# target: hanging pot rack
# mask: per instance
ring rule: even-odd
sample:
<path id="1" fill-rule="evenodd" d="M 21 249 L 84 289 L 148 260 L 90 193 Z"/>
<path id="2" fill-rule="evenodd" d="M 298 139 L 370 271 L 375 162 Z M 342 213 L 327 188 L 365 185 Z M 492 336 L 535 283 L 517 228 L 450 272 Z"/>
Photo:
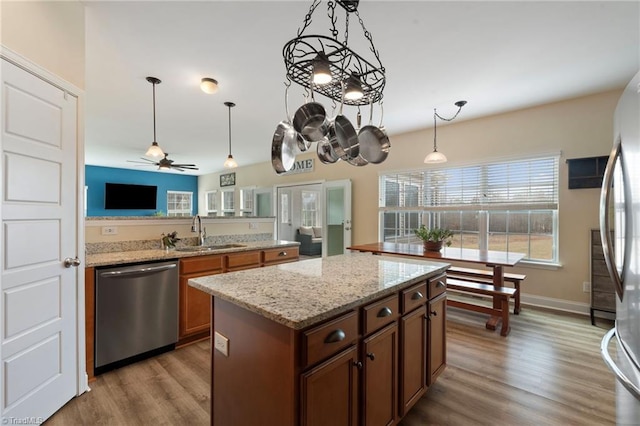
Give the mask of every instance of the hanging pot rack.
<path id="1" fill-rule="evenodd" d="M 359 79 L 362 89 L 363 95 L 360 99 L 344 99 L 344 105 L 360 106 L 380 102 L 383 97 L 383 92 L 385 85 L 385 69 L 381 62 L 378 52 L 373 43 L 371 33 L 366 29 L 357 9 L 359 1 L 328 1 L 327 12 L 331 25 L 329 29 L 332 36 L 320 35 L 304 35 L 305 31 L 312 22 L 312 16 L 321 0 L 313 0 L 309 10 L 305 17 L 302 27 L 298 29 L 297 36 L 284 45 L 283 54 L 286 70 L 286 77 L 297 84 L 323 95 L 337 102 L 342 102 L 343 86 L 351 77 Z M 349 29 L 349 20 L 350 14 L 355 14 L 362 28 L 364 36 L 369 41 L 369 49 L 374 58 L 368 60 L 358 54 L 348 47 Z M 320 56 L 325 60 L 329 67 L 332 79 L 328 84 L 315 84 L 311 82 L 314 70 L 314 61 Z M 337 20 L 335 8 L 336 4 L 342 7 L 346 12 L 344 36 L 344 41 L 338 40 L 339 32 L 336 27 Z"/>

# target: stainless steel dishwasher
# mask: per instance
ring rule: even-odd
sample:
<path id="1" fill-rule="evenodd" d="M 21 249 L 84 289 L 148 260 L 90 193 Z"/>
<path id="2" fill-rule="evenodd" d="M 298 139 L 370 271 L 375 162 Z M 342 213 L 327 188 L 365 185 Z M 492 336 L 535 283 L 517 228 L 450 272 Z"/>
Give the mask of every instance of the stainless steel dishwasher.
<path id="1" fill-rule="evenodd" d="M 126 266 L 96 269 L 95 334 L 95 372 L 99 374 L 109 370 L 161 352 L 174 349 L 178 338 L 178 261 L 169 261 Z"/>

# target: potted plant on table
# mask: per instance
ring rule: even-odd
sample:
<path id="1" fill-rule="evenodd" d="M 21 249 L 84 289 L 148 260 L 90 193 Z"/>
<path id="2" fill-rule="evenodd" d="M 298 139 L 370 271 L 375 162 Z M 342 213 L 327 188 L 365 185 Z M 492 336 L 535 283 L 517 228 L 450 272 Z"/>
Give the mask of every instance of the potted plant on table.
<path id="1" fill-rule="evenodd" d="M 451 245 L 451 239 L 454 235 L 452 231 L 448 229 L 435 227 L 436 228 L 427 228 L 423 223 L 419 228 L 414 230 L 415 235 L 423 241 L 424 249 L 430 251 L 440 251 L 444 245 L 449 246 Z"/>

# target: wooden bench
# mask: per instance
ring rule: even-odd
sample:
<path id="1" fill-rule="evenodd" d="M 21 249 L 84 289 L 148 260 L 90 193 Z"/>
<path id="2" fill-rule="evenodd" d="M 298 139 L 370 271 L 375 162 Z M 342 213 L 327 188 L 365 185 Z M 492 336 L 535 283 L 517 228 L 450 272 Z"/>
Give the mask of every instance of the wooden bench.
<path id="1" fill-rule="evenodd" d="M 509 298 L 515 296 L 517 289 L 509 287 L 496 287 L 492 284 L 481 283 L 448 277 L 447 278 L 447 291 L 476 294 L 478 295 L 490 297 L 494 300 L 499 299 L 499 307 L 488 307 L 451 299 L 447 298 L 447 305 L 450 306 L 487 314 L 502 318 L 502 324 L 500 334 L 503 336 L 507 336 L 510 330 L 509 321 Z M 491 329 L 494 328 L 487 324 L 487 328 Z"/>
<path id="2" fill-rule="evenodd" d="M 468 281 L 472 281 L 480 283 L 487 283 L 491 284 L 493 279 L 493 273 L 489 270 L 475 269 L 452 266 L 447 270 L 447 275 L 456 278 L 461 278 Z M 504 273 L 504 281 L 512 283 L 516 291 L 514 297 L 514 314 L 518 315 L 520 312 L 520 284 L 526 277 L 526 275 L 509 273 Z"/>

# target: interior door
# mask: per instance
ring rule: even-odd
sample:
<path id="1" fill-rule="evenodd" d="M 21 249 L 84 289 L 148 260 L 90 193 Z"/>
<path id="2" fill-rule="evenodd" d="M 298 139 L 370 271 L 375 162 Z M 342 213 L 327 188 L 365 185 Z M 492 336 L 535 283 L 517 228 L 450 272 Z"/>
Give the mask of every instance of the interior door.
<path id="1" fill-rule="evenodd" d="M 352 226 L 351 217 L 351 180 L 339 180 L 324 183 L 325 215 L 323 238 L 328 242 L 322 245 L 323 257 L 342 254 L 346 253 L 346 248 L 351 245 L 351 230 Z"/>
<path id="2" fill-rule="evenodd" d="M 295 241 L 295 237 L 292 222 L 292 191 L 290 188 L 282 187 L 277 189 L 277 202 L 278 206 L 277 221 L 277 232 L 279 240 Z"/>
<path id="3" fill-rule="evenodd" d="M 3 423 L 24 419 L 46 419 L 76 394 L 78 379 L 77 365 L 78 361 L 77 304 L 78 262 L 77 257 L 77 99 L 63 90 L 33 75 L 3 58 L 1 66 L 2 76 L 1 99 L 2 163 L 0 167 L 2 183 L 0 243 L 2 249 L 0 283 L 0 359 L 0 411 Z"/>

